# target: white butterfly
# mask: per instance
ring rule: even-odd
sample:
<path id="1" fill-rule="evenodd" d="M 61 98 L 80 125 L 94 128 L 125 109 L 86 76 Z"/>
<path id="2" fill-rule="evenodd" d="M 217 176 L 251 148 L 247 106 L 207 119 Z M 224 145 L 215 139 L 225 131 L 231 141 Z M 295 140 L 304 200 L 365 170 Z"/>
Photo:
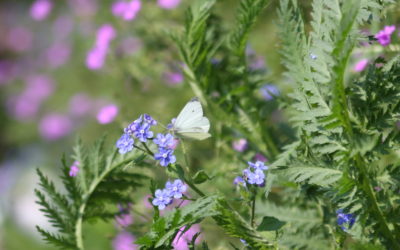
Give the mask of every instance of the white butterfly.
<path id="1" fill-rule="evenodd" d="M 209 119 L 203 116 L 203 110 L 200 102 L 197 98 L 193 98 L 187 103 L 173 123 L 172 126 L 172 131 L 177 135 L 186 138 L 201 140 L 208 138 L 211 136 L 208 132 L 210 127 Z"/>

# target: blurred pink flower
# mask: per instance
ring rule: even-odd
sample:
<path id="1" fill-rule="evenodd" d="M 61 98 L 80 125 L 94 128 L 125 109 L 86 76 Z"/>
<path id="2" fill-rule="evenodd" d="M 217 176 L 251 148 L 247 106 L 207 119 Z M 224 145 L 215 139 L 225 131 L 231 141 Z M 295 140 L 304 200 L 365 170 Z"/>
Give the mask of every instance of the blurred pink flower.
<path id="1" fill-rule="evenodd" d="M 382 46 L 386 46 L 390 44 L 391 42 L 391 35 L 395 30 L 396 29 L 395 25 L 391 25 L 393 26 L 385 26 L 384 29 L 380 30 L 375 36 L 375 37 Z"/>
<path id="2" fill-rule="evenodd" d="M 65 43 L 56 43 L 46 50 L 45 55 L 47 63 L 51 68 L 57 68 L 65 64 L 69 59 L 71 51 L 71 48 L 69 44 Z"/>
<path id="3" fill-rule="evenodd" d="M 269 160 L 263 155 L 260 153 L 258 153 L 253 157 L 254 161 L 260 161 L 265 162 Z"/>
<path id="4" fill-rule="evenodd" d="M 111 10 L 114 16 L 121 17 L 122 17 L 124 13 L 126 8 L 127 8 L 127 2 L 123 0 L 119 0 L 119 1 L 114 2 L 111 7 Z"/>
<path id="5" fill-rule="evenodd" d="M 22 121 L 27 121 L 33 119 L 37 114 L 39 110 L 40 106 L 40 102 L 28 98 L 22 94 L 21 95 L 15 96 L 11 96 L 7 101 L 7 108 L 9 113 L 16 119 Z"/>
<path id="6" fill-rule="evenodd" d="M 250 60 L 249 66 L 251 70 L 261 70 L 266 69 L 266 66 L 264 57 L 260 56 L 253 56 L 255 57 Z"/>
<path id="7" fill-rule="evenodd" d="M 24 92 L 25 95 L 33 99 L 40 101 L 42 101 L 48 98 L 54 91 L 54 80 L 49 77 L 45 75 L 32 75 L 27 78 L 26 81 L 27 86 Z"/>
<path id="8" fill-rule="evenodd" d="M 367 66 L 369 62 L 368 59 L 364 59 L 366 58 L 359 60 L 354 66 L 353 70 L 356 72 L 360 72 L 364 70 Z"/>
<path id="9" fill-rule="evenodd" d="M 72 116 L 76 117 L 80 117 L 88 114 L 91 110 L 93 106 L 92 99 L 84 93 L 80 93 L 75 95 L 70 99 L 69 106 L 69 112 Z"/>
<path id="10" fill-rule="evenodd" d="M 138 249 L 138 247 L 134 242 L 136 239 L 133 234 L 132 234 L 129 232 L 123 231 L 119 233 L 118 234 L 114 239 L 113 242 L 113 249 L 116 250 L 134 250 Z"/>
<path id="11" fill-rule="evenodd" d="M 168 9 L 172 9 L 176 8 L 180 4 L 181 0 L 158 0 L 158 4 L 161 8 Z"/>
<path id="12" fill-rule="evenodd" d="M 124 228 L 129 226 L 133 224 L 133 219 L 132 215 L 128 213 L 124 213 L 124 214 L 119 215 L 115 217 L 115 219 L 118 225 Z"/>
<path id="13" fill-rule="evenodd" d="M 176 148 L 179 144 L 179 139 L 175 138 L 174 137 L 173 144 L 170 146 L 169 147 L 170 149 L 175 150 Z"/>
<path id="14" fill-rule="evenodd" d="M 199 224 L 194 224 L 196 225 L 192 225 L 191 228 L 184 233 L 178 233 L 175 238 L 172 244 L 175 250 L 189 250 L 189 248 L 188 246 L 195 234 L 201 231 L 200 228 Z M 201 240 L 201 236 L 198 236 L 195 242 L 195 244 L 199 244 Z M 185 228 L 186 227 L 182 227 L 179 231 L 183 231 Z"/>
<path id="15" fill-rule="evenodd" d="M 124 13 L 123 16 L 124 19 L 128 21 L 131 20 L 135 19 L 137 15 L 141 8 L 141 1 L 139 0 L 130 0 L 132 1 L 128 2 L 127 8 Z"/>
<path id="16" fill-rule="evenodd" d="M 69 176 L 74 177 L 76 177 L 80 170 L 79 168 L 80 162 L 78 161 L 74 161 L 73 165 L 70 166 Z"/>
<path id="17" fill-rule="evenodd" d="M 116 34 L 115 29 L 109 24 L 104 24 L 99 28 L 97 32 L 96 43 L 93 49 L 90 50 L 87 55 L 86 60 L 86 64 L 89 69 L 95 70 L 99 69 L 103 67 L 107 52 L 109 45 L 110 42 L 115 38 Z"/>
<path id="18" fill-rule="evenodd" d="M 117 115 L 118 115 L 118 111 L 119 111 L 117 106 L 113 104 L 112 104 L 104 106 L 100 109 L 97 115 L 97 121 L 101 124 L 107 124 L 113 122 Z"/>
<path id="19" fill-rule="evenodd" d="M 149 197 L 151 200 L 152 196 L 150 195 L 146 195 L 143 199 L 143 203 L 145 207 L 146 208 L 150 209 L 154 207 L 153 206 L 151 202 L 149 202 Z"/>
<path id="20" fill-rule="evenodd" d="M 73 126 L 71 120 L 66 116 L 62 114 L 54 113 L 50 114 L 48 114 L 42 118 L 39 124 L 39 131 L 42 137 L 45 139 L 50 141 L 60 139 L 64 137 L 69 134 L 72 130 Z"/>
<path id="21" fill-rule="evenodd" d="M 7 45 L 10 50 L 17 52 L 24 52 L 29 50 L 32 46 L 32 38 L 33 36 L 31 31 L 23 27 L 15 27 L 10 30 L 7 35 L 6 40 Z"/>
<path id="22" fill-rule="evenodd" d="M 166 80 L 169 85 L 176 85 L 182 83 L 184 81 L 184 77 L 182 73 L 180 72 L 167 72 L 163 75 L 165 75 Z"/>
<path id="23" fill-rule="evenodd" d="M 53 3 L 49 0 L 36 0 L 31 6 L 30 10 L 30 14 L 33 19 L 39 21 L 46 19 L 50 12 L 51 12 L 53 5 Z"/>
<path id="24" fill-rule="evenodd" d="M 38 112 L 40 107 L 41 103 L 51 95 L 54 91 L 54 83 L 52 79 L 44 75 L 34 75 L 26 78 L 26 87 L 23 92 L 16 96 L 10 97 L 7 104 L 9 112 L 18 120 L 25 121 L 34 118 Z"/>
<path id="25" fill-rule="evenodd" d="M 74 27 L 74 23 L 72 18 L 69 16 L 62 16 L 58 18 L 57 18 L 54 23 L 53 26 L 53 32 L 55 39 L 55 40 L 60 41 L 65 40 L 69 36 L 72 31 Z"/>
<path id="26" fill-rule="evenodd" d="M 117 49 L 117 53 L 122 56 L 128 55 L 129 56 L 134 54 L 141 49 L 142 45 L 142 43 L 140 39 L 133 37 L 127 37 L 122 40 Z"/>
<path id="27" fill-rule="evenodd" d="M 114 2 L 112 5 L 112 12 L 115 16 L 120 17 L 127 21 L 129 21 L 135 19 L 141 8 L 141 1 L 139 0 L 132 0 L 128 2 L 126 1 L 121 0 Z"/>
<path id="28" fill-rule="evenodd" d="M 94 48 L 89 51 L 86 58 L 86 65 L 89 69 L 93 70 L 97 70 L 102 68 L 103 67 L 106 55 L 106 51 L 96 48 Z"/>
<path id="29" fill-rule="evenodd" d="M 97 4 L 96 0 L 69 0 L 68 2 L 73 10 L 74 10 L 75 14 L 82 17 L 89 17 L 95 15 L 97 11 Z"/>
<path id="30" fill-rule="evenodd" d="M 8 84 L 13 80 L 17 73 L 17 65 L 13 62 L 5 60 L 1 61 L 0 62 L 0 86 Z"/>
<path id="31" fill-rule="evenodd" d="M 116 36 L 116 32 L 112 25 L 108 24 L 104 24 L 99 28 L 97 32 L 96 45 L 97 48 L 104 50 L 108 49 L 109 44 Z"/>
<path id="32" fill-rule="evenodd" d="M 232 145 L 233 149 L 239 152 L 242 152 L 246 150 L 248 146 L 248 143 L 246 139 L 242 138 L 241 139 L 233 141 Z"/>

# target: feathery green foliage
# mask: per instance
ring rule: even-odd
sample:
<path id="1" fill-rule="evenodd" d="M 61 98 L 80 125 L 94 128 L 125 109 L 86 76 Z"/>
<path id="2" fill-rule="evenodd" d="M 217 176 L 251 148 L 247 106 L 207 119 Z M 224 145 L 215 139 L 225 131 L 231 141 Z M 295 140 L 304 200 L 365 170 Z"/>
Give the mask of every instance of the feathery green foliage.
<path id="1" fill-rule="evenodd" d="M 135 154 L 129 157 L 122 157 L 117 155 L 115 150 L 112 151 L 104 148 L 105 136 L 91 148 L 85 147 L 79 139 L 74 150 L 73 160 L 79 161 L 79 173 L 77 177 L 73 177 L 69 176 L 69 168 L 64 157 L 62 161 L 63 165 L 61 178 L 65 187 L 65 194 L 61 193 L 55 186 L 39 169 L 37 170 L 40 180 L 39 184 L 42 191 L 34 190 L 38 199 L 37 203 L 42 207 L 41 211 L 47 216 L 53 227 L 57 229 L 58 233 L 49 233 L 37 225 L 38 230 L 46 241 L 56 246 L 67 249 L 83 249 L 82 224 L 88 220 L 98 219 L 107 220 L 120 213 L 115 211 L 106 206 L 108 204 L 114 204 L 131 202 L 130 192 L 141 186 L 141 182 L 149 177 L 142 174 L 134 173 L 123 169 L 129 166 L 134 166 L 140 163 L 144 158 L 142 154 Z"/>

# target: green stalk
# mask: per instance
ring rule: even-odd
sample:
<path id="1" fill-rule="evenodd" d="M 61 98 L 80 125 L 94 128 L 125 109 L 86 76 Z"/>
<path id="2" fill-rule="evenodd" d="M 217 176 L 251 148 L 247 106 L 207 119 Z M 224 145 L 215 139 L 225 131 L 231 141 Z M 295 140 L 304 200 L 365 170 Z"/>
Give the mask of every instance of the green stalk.
<path id="1" fill-rule="evenodd" d="M 255 194 L 252 200 L 251 209 L 251 225 L 254 229 L 255 220 L 254 222 L 255 214 L 255 210 L 256 202 L 255 204 L 256 198 Z"/>
<path id="2" fill-rule="evenodd" d="M 96 189 L 100 182 L 112 171 L 118 167 L 119 167 L 135 159 L 135 157 L 133 156 L 128 158 L 123 161 L 112 166 L 109 166 L 101 175 L 94 179 L 86 193 L 83 195 L 83 199 L 81 204 L 79 207 L 78 212 L 78 217 L 76 221 L 75 228 L 76 245 L 78 250 L 84 250 L 84 246 L 83 242 L 82 231 L 83 218 L 87 204 L 91 196 Z"/>
<path id="3" fill-rule="evenodd" d="M 187 154 L 186 148 L 182 139 L 181 140 L 182 150 L 184 155 L 185 163 L 185 169 L 187 173 L 188 177 L 189 178 L 184 177 L 184 182 L 199 195 L 202 197 L 206 196 L 205 195 L 202 191 L 197 188 L 193 182 L 192 178 L 190 174 L 189 163 L 188 159 Z"/>
<path id="4" fill-rule="evenodd" d="M 378 218 L 380 227 L 383 232 L 382 235 L 385 235 L 391 242 L 392 246 L 396 249 L 400 249 L 400 244 L 393 235 L 388 225 L 388 223 L 381 209 L 380 208 L 368 176 L 367 170 L 359 154 L 355 155 L 356 161 L 356 165 L 360 172 L 362 177 L 362 186 L 364 191 L 367 195 L 368 196 L 371 207 L 375 215 L 375 216 L 377 220 Z"/>

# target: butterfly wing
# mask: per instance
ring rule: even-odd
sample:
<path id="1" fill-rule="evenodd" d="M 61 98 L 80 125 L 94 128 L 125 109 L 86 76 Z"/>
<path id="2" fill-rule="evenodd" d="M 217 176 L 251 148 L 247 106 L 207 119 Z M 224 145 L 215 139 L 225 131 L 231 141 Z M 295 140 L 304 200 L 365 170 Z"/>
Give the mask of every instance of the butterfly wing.
<path id="1" fill-rule="evenodd" d="M 203 110 L 201 104 L 197 98 L 193 98 L 192 100 L 187 103 L 178 116 L 174 124 L 174 129 L 177 134 L 184 137 L 196 139 L 200 140 L 205 139 L 211 136 L 208 132 L 210 127 L 210 123 L 208 119 L 203 116 Z"/>

